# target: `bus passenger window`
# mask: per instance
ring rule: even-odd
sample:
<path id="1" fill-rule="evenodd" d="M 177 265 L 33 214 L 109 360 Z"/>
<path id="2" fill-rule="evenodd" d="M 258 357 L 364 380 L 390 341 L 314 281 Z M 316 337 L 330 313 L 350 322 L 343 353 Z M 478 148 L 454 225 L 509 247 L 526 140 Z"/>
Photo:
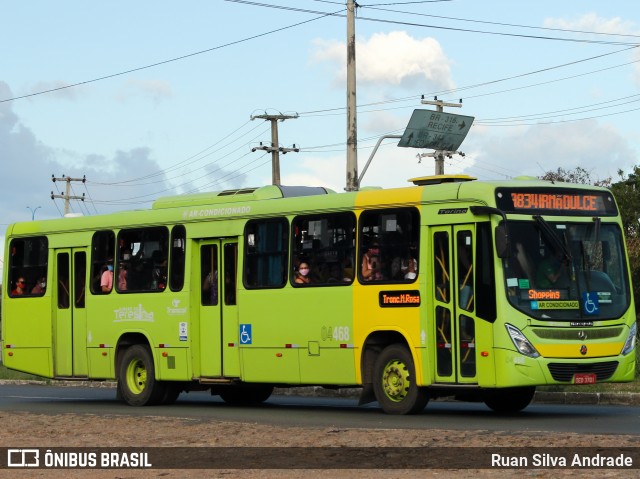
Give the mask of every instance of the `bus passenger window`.
<path id="1" fill-rule="evenodd" d="M 359 241 L 360 261 L 358 265 L 358 274 L 360 282 L 367 284 L 380 282 L 389 283 L 407 283 L 414 282 L 418 276 L 419 254 L 419 214 L 416 208 L 401 208 L 364 211 L 360 217 L 359 224 Z"/>
<path id="2" fill-rule="evenodd" d="M 287 273 L 288 243 L 288 221 L 283 218 L 249 221 L 245 228 L 245 249 L 244 274 L 243 278 L 245 286 L 249 289 L 262 288 L 278 288 L 283 287 L 286 281 Z"/>
<path id="3" fill-rule="evenodd" d="M 94 234 L 92 241 L 91 272 L 91 283 L 90 287 L 93 294 L 104 294 L 110 292 L 110 290 L 104 291 L 102 286 L 103 282 L 103 275 L 108 271 L 108 267 L 110 262 L 113 269 L 113 262 L 115 243 L 115 234 L 111 231 L 99 231 Z"/>
<path id="4" fill-rule="evenodd" d="M 169 268 L 169 286 L 172 291 L 178 291 L 182 290 L 184 283 L 185 260 L 186 250 L 186 232 L 185 227 L 181 225 L 177 225 L 172 229 L 171 236 L 171 243 L 172 247 Z"/>
<path id="5" fill-rule="evenodd" d="M 169 253 L 169 233 L 166 227 L 149 227 L 145 228 L 122 229 L 118 234 L 117 267 L 115 274 L 116 280 L 116 288 L 119 293 L 140 292 L 161 292 L 166 288 L 167 280 Z"/>
<path id="6" fill-rule="evenodd" d="M 46 237 L 43 236 L 39 237 L 13 239 L 10 243 L 9 269 L 10 297 L 44 296 L 46 289 L 47 268 L 48 262 L 48 242 Z"/>
<path id="7" fill-rule="evenodd" d="M 292 286 L 349 285 L 353 280 L 353 265 L 355 253 L 355 216 L 351 213 L 333 213 L 319 215 L 297 216 L 292 223 L 292 270 L 290 279 Z"/>

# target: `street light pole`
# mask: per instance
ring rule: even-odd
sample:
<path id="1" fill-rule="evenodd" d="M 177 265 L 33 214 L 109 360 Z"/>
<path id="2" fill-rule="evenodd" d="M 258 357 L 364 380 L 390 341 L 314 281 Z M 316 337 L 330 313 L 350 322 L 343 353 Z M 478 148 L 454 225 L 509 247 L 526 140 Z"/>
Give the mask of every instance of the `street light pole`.
<path id="1" fill-rule="evenodd" d="M 35 214 L 37 210 L 41 208 L 41 206 L 38 206 L 34 209 L 29 206 L 25 207 L 30 210 L 32 214 L 32 221 L 36 220 L 35 219 Z"/>

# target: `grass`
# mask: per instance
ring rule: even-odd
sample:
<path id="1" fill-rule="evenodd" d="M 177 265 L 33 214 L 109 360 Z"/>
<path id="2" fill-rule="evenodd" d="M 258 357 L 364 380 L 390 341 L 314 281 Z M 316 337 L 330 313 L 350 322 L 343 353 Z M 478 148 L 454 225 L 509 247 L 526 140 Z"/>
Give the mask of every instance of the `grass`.
<path id="1" fill-rule="evenodd" d="M 0 380 L 4 379 L 7 380 L 30 380 L 51 381 L 47 378 L 45 378 L 38 376 L 29 374 L 16 371 L 6 368 L 4 365 L 0 364 Z"/>

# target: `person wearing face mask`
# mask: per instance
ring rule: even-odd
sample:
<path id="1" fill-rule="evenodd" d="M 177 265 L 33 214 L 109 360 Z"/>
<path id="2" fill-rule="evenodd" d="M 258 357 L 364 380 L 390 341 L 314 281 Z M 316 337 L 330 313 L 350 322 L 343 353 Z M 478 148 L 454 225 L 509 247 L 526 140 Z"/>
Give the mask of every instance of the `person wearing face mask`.
<path id="1" fill-rule="evenodd" d="M 33 294 L 42 294 L 45 292 L 46 286 L 46 279 L 43 275 L 39 280 L 34 287 L 31 292 Z"/>
<path id="2" fill-rule="evenodd" d="M 11 295 L 13 296 L 17 296 L 24 295 L 25 293 L 26 284 L 24 279 L 25 278 L 21 277 L 16 281 L 15 286 L 16 287 L 12 290 Z"/>
<path id="3" fill-rule="evenodd" d="M 109 293 L 113 286 L 113 275 L 114 277 L 113 268 L 113 264 L 112 260 L 109 260 L 106 270 L 102 273 L 100 285 L 102 293 Z"/>
<path id="4" fill-rule="evenodd" d="M 310 283 L 310 279 L 309 275 L 310 271 L 309 265 L 305 262 L 301 262 L 299 266 L 295 276 L 294 282 L 298 284 L 306 284 Z"/>

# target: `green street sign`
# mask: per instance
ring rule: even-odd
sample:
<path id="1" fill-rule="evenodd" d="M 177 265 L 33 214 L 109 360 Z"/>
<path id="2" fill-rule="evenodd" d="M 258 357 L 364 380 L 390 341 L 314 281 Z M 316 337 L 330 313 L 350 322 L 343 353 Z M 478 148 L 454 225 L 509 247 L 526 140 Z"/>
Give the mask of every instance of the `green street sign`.
<path id="1" fill-rule="evenodd" d="M 415 109 L 398 145 L 400 147 L 425 148 L 437 150 L 456 151 L 462 143 L 466 136 L 473 122 L 474 117 L 422 109 L 423 110 Z"/>

